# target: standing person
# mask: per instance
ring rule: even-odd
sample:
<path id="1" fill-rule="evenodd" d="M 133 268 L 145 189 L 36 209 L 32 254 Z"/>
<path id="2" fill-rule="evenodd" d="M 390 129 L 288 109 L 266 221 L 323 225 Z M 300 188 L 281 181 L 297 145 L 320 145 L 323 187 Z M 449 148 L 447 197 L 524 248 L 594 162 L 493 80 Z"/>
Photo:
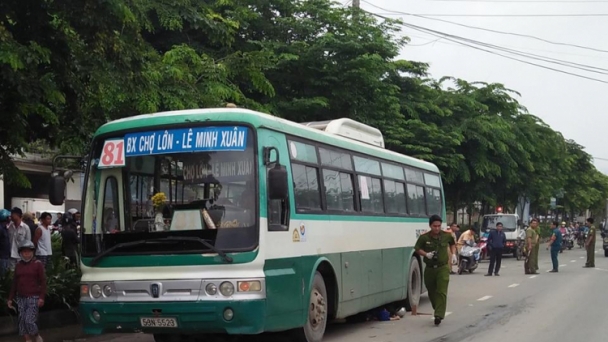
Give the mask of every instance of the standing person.
<path id="1" fill-rule="evenodd" d="M 34 215 L 31 213 L 27 212 L 22 214 L 22 221 L 29 227 L 30 231 L 30 236 L 34 237 L 35 233 L 35 232 L 38 227 L 34 220 Z"/>
<path id="2" fill-rule="evenodd" d="M 526 230 L 526 258 L 524 266 L 525 274 L 538 274 L 538 251 L 537 244 L 538 246 L 539 236 L 537 230 L 539 222 L 537 218 L 533 218 L 530 223 L 530 228 Z"/>
<path id="3" fill-rule="evenodd" d="M 459 230 L 457 223 L 453 222 L 447 230 L 446 228 L 446 232 L 451 234 L 454 239 L 454 241 L 457 241 L 457 238 Z M 452 247 L 448 246 L 449 259 L 451 260 L 452 258 L 451 248 Z M 450 274 L 455 274 L 457 273 L 453 271 L 453 266 L 455 265 L 450 265 Z"/>
<path id="4" fill-rule="evenodd" d="M 11 211 L 11 222 L 9 226 L 10 237 L 11 241 L 11 252 L 10 269 L 14 270 L 17 263 L 21 258 L 18 251 L 19 247 L 27 241 L 31 241 L 31 232 L 29 226 L 22 221 L 23 214 L 21 209 L 15 206 Z"/>
<path id="5" fill-rule="evenodd" d="M 14 309 L 13 300 L 17 304 L 19 316 L 18 318 L 19 334 L 24 337 L 26 342 L 43 342 L 39 334 L 37 324 L 38 312 L 39 308 L 43 306 L 46 293 L 46 278 L 43 264 L 34 258 L 35 246 L 31 241 L 26 241 L 18 249 L 22 259 L 16 266 L 13 281 L 7 303 L 9 308 Z"/>
<path id="6" fill-rule="evenodd" d="M 424 281 L 434 312 L 434 324 L 438 326 L 445 317 L 447 302 L 447 296 L 450 274 L 449 276 L 450 269 L 448 265 L 449 261 L 448 246 L 450 247 L 452 258 L 451 263 L 456 265 L 457 261 L 455 246 L 455 242 L 451 234 L 441 230 L 442 219 L 438 215 L 434 215 L 429 218 L 430 233 L 421 235 L 418 239 L 415 245 L 415 250 L 417 254 L 423 257 L 426 265 L 424 273 Z"/>
<path id="7" fill-rule="evenodd" d="M 68 225 L 61 231 L 62 241 L 62 247 L 63 255 L 69 258 L 71 266 L 77 266 L 77 252 L 79 241 L 74 225 Z"/>
<path id="8" fill-rule="evenodd" d="M 584 267 L 587 268 L 595 268 L 595 251 L 596 229 L 594 225 L 593 226 L 594 220 L 593 218 L 587 218 L 587 224 L 589 228 L 588 232 L 588 236 L 586 241 L 585 246 L 587 253 L 587 259 L 586 263 Z"/>
<path id="9" fill-rule="evenodd" d="M 35 234 L 32 240 L 36 248 L 36 258 L 44 265 L 46 270 L 48 270 L 49 264 L 52 254 L 51 227 L 52 215 L 47 212 L 43 212 L 40 217 L 40 225 L 35 232 Z"/>
<path id="10" fill-rule="evenodd" d="M 56 214 L 57 218 L 56 220 L 53 224 L 53 226 L 57 227 L 61 226 L 62 220 L 63 213 L 62 215 L 62 213 L 58 213 Z"/>
<path id="11" fill-rule="evenodd" d="M 499 276 L 503 252 L 507 241 L 505 233 L 502 231 L 503 225 L 500 221 L 496 225 L 496 229 L 492 229 L 489 234 L 487 241 L 487 245 L 490 250 L 490 263 L 489 267 L 488 272 L 485 276 L 492 276 L 492 274 Z"/>
<path id="12" fill-rule="evenodd" d="M 548 251 L 550 249 L 553 268 L 550 272 L 553 273 L 557 273 L 559 264 L 558 259 L 558 255 L 561 250 L 562 240 L 562 236 L 561 229 L 557 229 L 557 223 L 558 222 L 554 221 L 551 226 L 552 231 L 552 235 L 547 247 Z"/>
<path id="13" fill-rule="evenodd" d="M 10 268 L 11 247 L 11 243 L 9 227 L 10 219 L 10 211 L 1 208 L 0 213 L 0 277 L 2 277 Z"/>

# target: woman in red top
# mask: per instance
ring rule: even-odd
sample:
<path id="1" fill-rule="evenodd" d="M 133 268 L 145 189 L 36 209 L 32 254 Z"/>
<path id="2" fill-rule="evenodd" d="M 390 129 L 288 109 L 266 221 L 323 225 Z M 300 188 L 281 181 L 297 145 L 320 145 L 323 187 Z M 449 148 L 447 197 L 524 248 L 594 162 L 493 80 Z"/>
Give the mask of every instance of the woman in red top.
<path id="1" fill-rule="evenodd" d="M 43 307 L 46 290 L 46 279 L 44 265 L 38 260 L 34 259 L 35 245 L 30 241 L 26 241 L 18 248 L 21 259 L 16 266 L 12 285 L 8 300 L 8 307 L 14 310 L 13 299 L 17 302 L 19 317 L 19 334 L 25 337 L 25 342 L 43 342 L 38 332 L 37 321 L 39 307 Z"/>

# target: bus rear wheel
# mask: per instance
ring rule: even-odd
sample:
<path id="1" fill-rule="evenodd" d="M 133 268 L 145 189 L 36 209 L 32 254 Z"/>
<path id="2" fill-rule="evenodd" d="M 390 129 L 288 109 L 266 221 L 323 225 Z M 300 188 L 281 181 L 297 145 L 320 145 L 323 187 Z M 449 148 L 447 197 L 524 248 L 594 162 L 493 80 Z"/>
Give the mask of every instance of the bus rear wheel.
<path id="1" fill-rule="evenodd" d="M 418 306 L 420 300 L 420 296 L 422 289 L 422 277 L 419 263 L 417 257 L 412 257 L 410 264 L 408 280 L 407 287 L 407 297 L 405 303 L 405 307 L 407 311 L 411 311 L 414 306 Z"/>
<path id="2" fill-rule="evenodd" d="M 328 309 L 327 289 L 322 275 L 317 271 L 315 274 L 311 290 L 308 308 L 308 315 L 304 326 L 296 331 L 296 337 L 298 341 L 305 342 L 321 342 L 327 325 Z"/>

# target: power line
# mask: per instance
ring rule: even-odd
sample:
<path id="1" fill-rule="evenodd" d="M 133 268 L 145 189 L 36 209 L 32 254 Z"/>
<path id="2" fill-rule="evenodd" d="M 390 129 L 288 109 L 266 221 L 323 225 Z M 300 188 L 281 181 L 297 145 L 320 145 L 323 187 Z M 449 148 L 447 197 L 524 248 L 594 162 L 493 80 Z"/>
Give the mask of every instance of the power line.
<path id="1" fill-rule="evenodd" d="M 520 62 L 526 64 L 549 70 L 568 75 L 598 82 L 608 84 L 608 81 L 596 78 L 586 76 L 562 70 L 531 62 L 509 56 L 505 55 L 489 50 L 481 48 L 477 46 L 464 43 L 456 39 L 452 39 L 449 34 L 437 31 L 440 34 L 432 33 L 427 33 L 432 30 L 428 29 L 416 25 L 408 24 L 402 24 L 402 25 L 416 30 L 422 32 L 436 36 L 452 42 L 478 50 L 502 57 Z M 391 19 L 376 13 L 370 12 L 366 12 L 372 15 L 388 20 Z"/>
<path id="2" fill-rule="evenodd" d="M 499 34 L 515 36 L 522 37 L 544 42 L 555 45 L 576 47 L 577 48 L 599 52 L 608 53 L 608 50 L 567 43 L 553 41 L 531 35 L 496 30 L 480 27 L 463 24 L 447 20 L 423 16 L 424 15 L 415 14 L 393 10 L 388 9 L 377 6 L 366 1 L 362 0 L 366 4 L 381 10 L 386 11 L 391 13 L 404 15 L 422 18 L 424 19 L 437 21 L 459 26 L 467 28 L 480 30 Z"/>
<path id="3" fill-rule="evenodd" d="M 411 24 L 404 24 L 405 26 L 414 28 L 420 31 L 427 32 L 437 36 L 446 37 L 450 37 L 457 40 L 465 41 L 469 43 L 482 46 L 509 53 L 515 55 L 541 61 L 564 66 L 584 71 L 607 75 L 608 69 L 562 60 L 544 56 L 525 52 L 496 45 L 483 42 L 438 31 L 426 28 Z"/>

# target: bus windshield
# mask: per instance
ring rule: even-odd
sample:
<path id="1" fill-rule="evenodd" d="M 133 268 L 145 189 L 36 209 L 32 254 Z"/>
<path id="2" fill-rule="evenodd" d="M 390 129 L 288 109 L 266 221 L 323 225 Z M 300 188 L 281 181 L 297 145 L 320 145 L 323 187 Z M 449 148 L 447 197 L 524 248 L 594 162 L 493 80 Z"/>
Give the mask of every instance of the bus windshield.
<path id="1" fill-rule="evenodd" d="M 503 224 L 503 230 L 508 231 L 515 231 L 517 227 L 517 219 L 515 215 L 486 215 L 483 219 L 482 229 L 484 231 L 488 229 L 496 229 L 496 224 L 500 222 Z"/>
<path id="2" fill-rule="evenodd" d="M 117 244 L 175 236 L 203 239 L 226 251 L 252 249 L 257 243 L 257 201 L 253 134 L 248 127 L 220 127 L 202 128 L 192 131 L 188 142 L 188 130 L 177 130 L 137 133 L 116 138 L 109 138 L 95 143 L 95 153 L 89 172 L 83 227 L 83 256 L 93 256 Z M 137 245 L 127 248 L 121 248 L 117 253 L 134 254 L 199 253 L 206 247 L 195 239 L 182 239 L 170 243 Z M 125 151 L 122 163 L 108 166 L 108 141 L 123 142 Z M 230 139 L 233 145 L 220 148 L 223 139 Z M 189 144 L 190 149 L 176 148 L 179 144 L 184 145 Z M 217 143 L 216 148 L 204 147 Z M 115 159 L 121 159 L 120 155 L 114 154 Z M 167 138 L 161 138 L 164 133 Z"/>

